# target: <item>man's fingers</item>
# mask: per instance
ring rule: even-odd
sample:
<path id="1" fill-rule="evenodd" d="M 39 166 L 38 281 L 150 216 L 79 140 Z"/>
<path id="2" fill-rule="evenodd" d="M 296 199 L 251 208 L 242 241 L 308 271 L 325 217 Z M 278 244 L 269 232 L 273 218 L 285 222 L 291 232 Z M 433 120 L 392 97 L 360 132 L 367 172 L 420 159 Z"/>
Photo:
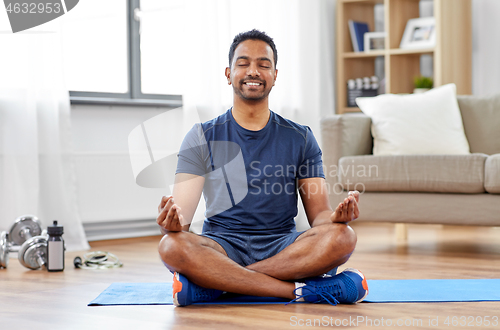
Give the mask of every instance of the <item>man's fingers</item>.
<path id="1" fill-rule="evenodd" d="M 163 196 L 161 200 L 161 208 L 164 208 L 168 201 L 172 199 L 172 196 Z"/>
<path id="2" fill-rule="evenodd" d="M 353 205 L 353 220 L 358 218 L 359 217 L 359 213 L 358 200 L 355 199 Z M 359 194 L 358 197 L 359 199 Z"/>
<path id="3" fill-rule="evenodd" d="M 339 203 L 335 210 L 332 214 L 332 221 L 337 222 L 347 222 L 351 221 L 355 219 L 359 216 L 358 201 L 356 198 L 357 195 L 359 198 L 359 192 L 355 191 L 353 192 L 349 192 L 348 197 L 344 199 L 341 203 Z"/>
<path id="4" fill-rule="evenodd" d="M 164 227 L 164 223 L 166 219 L 166 216 L 169 210 L 168 208 L 163 207 L 163 208 L 159 210 L 159 213 L 157 217 L 157 224 L 163 227 Z"/>
<path id="5" fill-rule="evenodd" d="M 170 228 L 175 214 L 176 212 L 176 208 L 177 206 L 175 204 L 169 208 L 166 217 L 165 224 L 165 228 Z"/>
<path id="6" fill-rule="evenodd" d="M 157 218 L 157 222 L 160 226 L 165 227 L 167 218 L 167 216 L 169 209 L 165 208 L 159 213 L 159 214 Z"/>
<path id="7" fill-rule="evenodd" d="M 172 206 L 173 204 L 174 206 L 174 200 L 172 196 L 169 196 L 166 200 L 162 207 L 162 211 L 168 212 Z"/>
<path id="8" fill-rule="evenodd" d="M 170 230 L 177 229 L 180 227 L 180 211 L 181 211 L 180 207 L 175 204 L 170 207 L 166 217 L 165 225 L 164 227 Z"/>
<path id="9" fill-rule="evenodd" d="M 348 217 L 349 221 L 353 220 L 354 218 L 354 207 L 356 202 L 355 201 L 354 197 L 351 197 L 349 200 L 349 204 L 348 209 L 349 207 L 348 213 Z"/>
<path id="10" fill-rule="evenodd" d="M 346 198 L 344 201 L 344 209 L 345 211 L 344 216 L 344 220 L 349 221 L 350 219 L 350 202 L 349 198 Z"/>
<path id="11" fill-rule="evenodd" d="M 169 213 L 172 209 L 171 205 L 165 205 L 159 214 L 157 218 L 157 223 L 161 226 L 165 228 L 167 227 L 168 219 L 168 215 Z M 170 200 L 172 200 L 171 198 Z"/>
<path id="12" fill-rule="evenodd" d="M 359 216 L 359 209 L 356 207 L 355 206 L 354 213 L 354 218 L 353 218 L 354 220 L 358 218 Z"/>
<path id="13" fill-rule="evenodd" d="M 349 199 L 349 209 L 351 213 L 349 215 L 349 220 L 353 220 L 357 218 L 359 214 L 358 204 L 359 196 L 359 192 L 356 191 L 352 192 L 353 191 L 349 192 L 348 201 Z M 355 198 L 358 197 L 358 199 Z"/>
<path id="14" fill-rule="evenodd" d="M 173 197 L 171 195 L 170 199 L 169 197 L 165 204 L 165 207 L 170 207 L 168 208 L 172 207 L 172 204 L 173 206 L 175 202 Z"/>
<path id="15" fill-rule="evenodd" d="M 158 208 L 158 213 L 160 213 L 163 208 L 164 208 L 168 201 L 172 199 L 174 197 L 170 196 L 163 196 L 161 200 L 160 204 Z"/>
<path id="16" fill-rule="evenodd" d="M 177 218 L 177 221 L 181 222 L 180 221 L 181 215 L 180 211 L 181 213 L 181 208 L 177 206 L 176 208 L 176 212 L 174 216 L 174 218 Z"/>
<path id="17" fill-rule="evenodd" d="M 348 215 L 349 207 L 349 200 L 350 199 L 346 198 L 343 203 L 343 213 L 346 215 Z"/>
<path id="18" fill-rule="evenodd" d="M 360 194 L 359 191 L 355 190 L 356 191 L 349 191 L 348 194 L 349 196 L 353 196 L 355 198 L 356 202 L 359 202 L 359 198 Z"/>

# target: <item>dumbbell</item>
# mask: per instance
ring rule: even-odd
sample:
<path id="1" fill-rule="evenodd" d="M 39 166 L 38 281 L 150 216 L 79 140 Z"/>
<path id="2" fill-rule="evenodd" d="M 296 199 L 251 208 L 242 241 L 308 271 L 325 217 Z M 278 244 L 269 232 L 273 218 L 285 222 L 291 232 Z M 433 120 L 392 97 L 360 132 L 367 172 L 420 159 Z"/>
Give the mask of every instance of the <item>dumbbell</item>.
<path id="1" fill-rule="evenodd" d="M 0 237 L 0 267 L 8 267 L 9 252 L 18 252 L 18 256 L 19 260 L 32 260 L 34 255 L 46 255 L 43 250 L 41 239 L 31 240 L 41 234 L 41 225 L 39 220 L 36 216 L 30 215 L 24 215 L 16 219 L 9 232 L 1 232 Z M 23 253 L 19 253 L 27 241 L 31 241 L 32 242 L 27 244 L 23 250 Z M 31 261 L 26 261 L 27 264 L 36 265 Z"/>
<path id="2" fill-rule="evenodd" d="M 9 252 L 13 252 L 9 243 L 8 234 L 7 232 L 3 231 L 2 231 L 0 235 L 0 268 L 5 268 L 8 266 L 9 258 Z"/>
<path id="3" fill-rule="evenodd" d="M 36 216 L 30 215 L 26 215 L 18 218 L 12 227 L 10 233 L 11 241 L 15 244 L 21 245 L 21 247 L 18 251 L 18 258 L 20 263 L 24 266 L 31 269 L 37 269 L 45 265 L 47 258 L 47 238 L 46 233 L 42 233 L 40 221 Z"/>
<path id="4" fill-rule="evenodd" d="M 21 248 L 17 251 L 19 262 L 24 266 L 31 269 L 37 269 L 46 264 L 47 256 L 47 236 L 45 232 L 42 235 L 33 237 L 22 244 Z M 9 259 L 9 252 L 15 252 L 8 242 L 8 232 L 3 231 L 0 236 L 0 267 L 7 268 Z"/>
<path id="5" fill-rule="evenodd" d="M 42 235 L 33 237 L 24 242 L 21 247 L 18 253 L 18 258 L 20 263 L 24 266 L 31 269 L 37 269 L 41 267 L 46 264 L 47 260 L 47 245 L 48 237 L 45 232 Z"/>
<path id="6" fill-rule="evenodd" d="M 24 215 L 17 218 L 14 223 L 11 227 L 9 233 L 9 240 L 14 247 L 21 245 L 32 237 L 40 235 L 42 231 L 40 220 L 34 215 Z"/>

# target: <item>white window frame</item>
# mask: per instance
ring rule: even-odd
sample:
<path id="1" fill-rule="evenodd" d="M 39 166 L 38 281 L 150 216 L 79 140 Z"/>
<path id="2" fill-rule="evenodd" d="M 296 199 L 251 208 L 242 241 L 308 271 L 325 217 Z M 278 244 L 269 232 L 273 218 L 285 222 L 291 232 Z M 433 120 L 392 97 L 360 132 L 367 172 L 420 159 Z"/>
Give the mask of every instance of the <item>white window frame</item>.
<path id="1" fill-rule="evenodd" d="M 140 42 L 140 0 L 127 0 L 127 6 L 127 72 L 129 88 L 127 93 L 112 93 L 94 92 L 70 91 L 70 98 L 71 104 L 88 104 L 121 105 L 136 105 L 177 107 L 182 106 L 182 95 L 152 94 L 144 94 L 141 90 L 141 65 Z"/>

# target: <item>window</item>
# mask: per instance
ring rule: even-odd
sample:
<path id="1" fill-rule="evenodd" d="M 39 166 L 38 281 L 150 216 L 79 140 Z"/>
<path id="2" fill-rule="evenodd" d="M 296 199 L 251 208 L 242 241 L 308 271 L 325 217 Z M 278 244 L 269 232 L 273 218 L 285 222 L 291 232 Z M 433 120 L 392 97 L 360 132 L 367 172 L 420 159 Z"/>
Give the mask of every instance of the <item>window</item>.
<path id="1" fill-rule="evenodd" d="M 178 106 L 182 104 L 182 74 L 181 55 L 177 50 L 181 41 L 178 32 L 182 25 L 184 12 L 183 0 L 87 0 L 79 2 L 78 6 L 65 17 L 62 30 L 65 78 L 70 94 L 72 103 L 102 103 L 133 104 L 142 103 L 146 104 Z"/>

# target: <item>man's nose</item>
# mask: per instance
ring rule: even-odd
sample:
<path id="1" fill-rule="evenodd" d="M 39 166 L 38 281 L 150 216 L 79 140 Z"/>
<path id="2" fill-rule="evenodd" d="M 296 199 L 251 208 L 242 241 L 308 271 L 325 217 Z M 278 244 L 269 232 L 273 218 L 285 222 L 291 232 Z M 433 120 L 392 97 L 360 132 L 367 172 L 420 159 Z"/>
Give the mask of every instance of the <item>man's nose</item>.
<path id="1" fill-rule="evenodd" d="M 248 67 L 247 71 L 247 75 L 250 76 L 260 76 L 260 73 L 256 64 L 250 64 Z"/>

